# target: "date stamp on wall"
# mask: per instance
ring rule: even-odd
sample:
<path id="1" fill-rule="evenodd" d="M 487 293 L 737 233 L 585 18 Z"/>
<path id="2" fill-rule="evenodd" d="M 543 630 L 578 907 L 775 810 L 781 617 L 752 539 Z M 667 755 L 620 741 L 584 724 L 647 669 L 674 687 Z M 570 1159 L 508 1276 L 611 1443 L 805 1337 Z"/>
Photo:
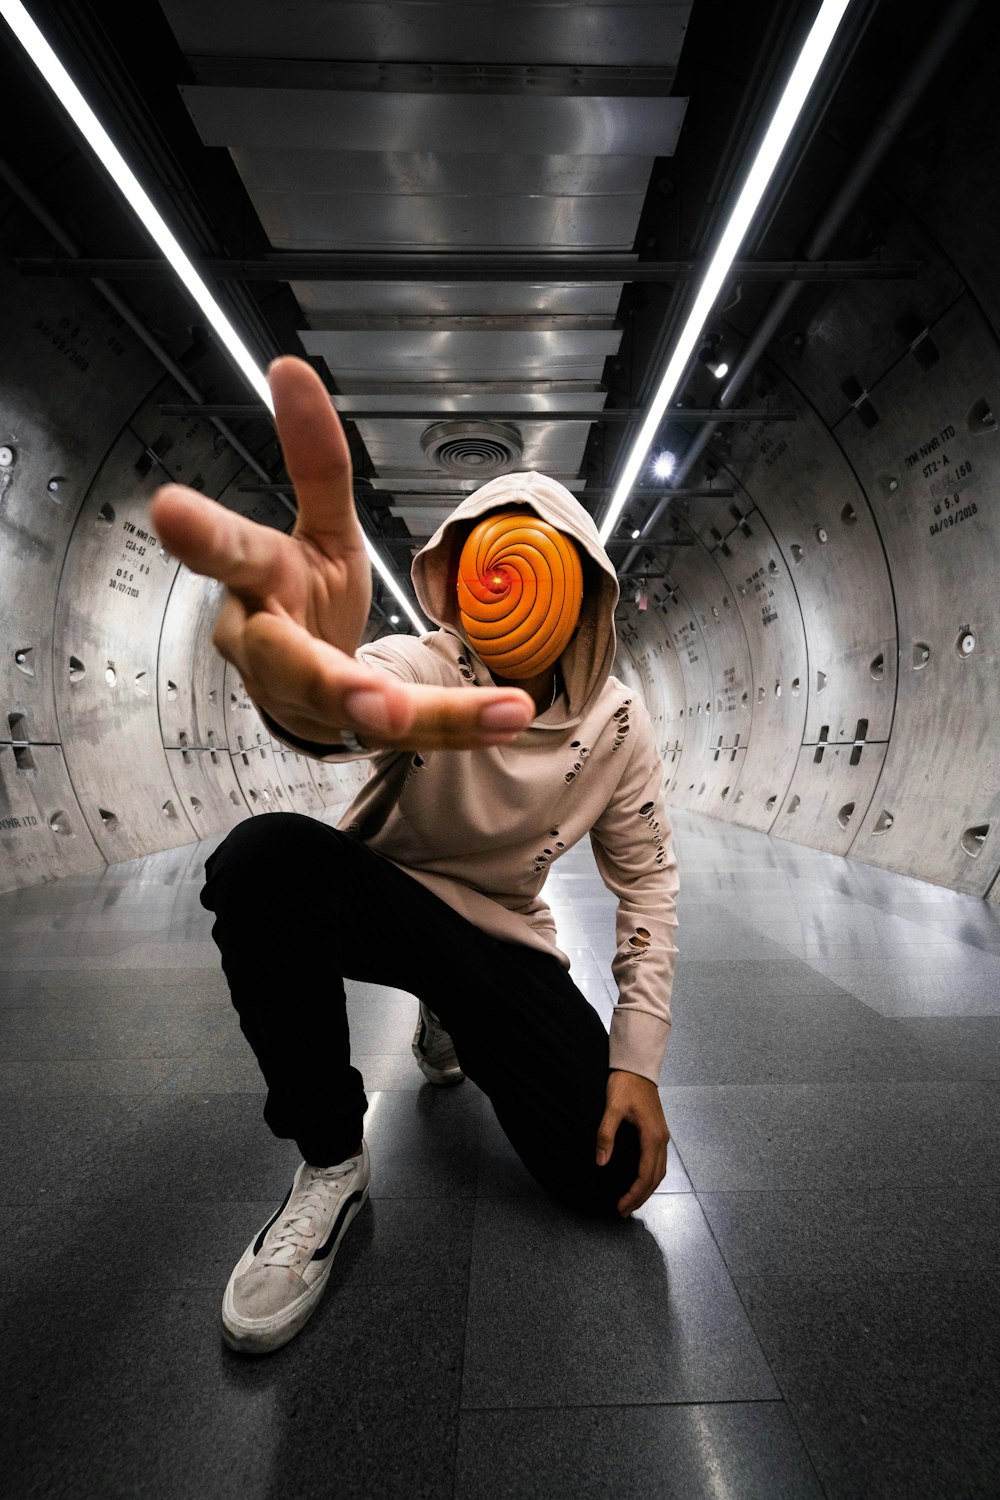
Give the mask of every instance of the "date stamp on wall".
<path id="1" fill-rule="evenodd" d="M 149 557 L 153 555 L 158 545 L 157 538 L 131 522 L 123 521 L 124 538 L 119 558 L 119 565 L 109 580 L 109 588 L 128 598 L 136 599 L 140 598 L 140 587 L 143 580 L 150 572 Z"/>
<path id="2" fill-rule="evenodd" d="M 972 459 L 955 457 L 954 445 L 957 435 L 955 425 L 947 424 L 938 433 L 933 434 L 905 456 L 904 467 L 926 483 L 927 502 L 933 517 L 927 524 L 930 536 L 943 535 L 957 525 L 978 515 L 978 503 L 963 500 L 963 491 L 976 481 Z"/>

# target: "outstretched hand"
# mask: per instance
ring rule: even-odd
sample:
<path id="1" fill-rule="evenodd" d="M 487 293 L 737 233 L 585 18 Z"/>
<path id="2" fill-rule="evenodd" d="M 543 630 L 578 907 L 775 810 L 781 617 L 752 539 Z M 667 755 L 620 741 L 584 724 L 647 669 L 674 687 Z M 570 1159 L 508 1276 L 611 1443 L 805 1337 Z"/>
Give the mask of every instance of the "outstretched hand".
<path id="1" fill-rule="evenodd" d="M 298 500 L 298 519 L 290 536 L 252 522 L 184 486 L 168 485 L 153 500 L 152 522 L 165 547 L 195 572 L 219 579 L 227 588 L 212 638 L 218 649 L 240 672 L 249 696 L 278 723 L 298 737 L 323 743 L 336 742 L 342 729 L 352 730 L 369 748 L 462 749 L 507 742 L 531 721 L 536 708 L 526 692 L 511 688 L 469 690 L 406 684 L 354 657 L 368 618 L 371 596 L 370 566 L 354 505 L 350 453 L 340 422 L 320 378 L 301 359 L 277 359 L 269 371 L 279 437 Z"/>
<path id="2" fill-rule="evenodd" d="M 656 1084 L 643 1076 L 617 1069 L 608 1074 L 605 1111 L 598 1129 L 596 1158 L 598 1166 L 604 1166 L 610 1160 L 618 1127 L 626 1119 L 637 1128 L 640 1144 L 640 1155 L 637 1178 L 618 1202 L 617 1209 L 621 1217 L 627 1217 L 650 1197 L 666 1174 L 667 1150 L 670 1136 Z"/>

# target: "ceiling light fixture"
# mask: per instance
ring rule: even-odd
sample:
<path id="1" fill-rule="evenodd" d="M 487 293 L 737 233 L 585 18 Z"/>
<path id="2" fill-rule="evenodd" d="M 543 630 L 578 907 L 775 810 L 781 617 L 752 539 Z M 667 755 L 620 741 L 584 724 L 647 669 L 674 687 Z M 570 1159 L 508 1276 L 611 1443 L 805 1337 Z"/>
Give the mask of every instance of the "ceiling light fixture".
<path id="1" fill-rule="evenodd" d="M 671 452 L 663 451 L 653 461 L 653 470 L 656 478 L 666 480 L 672 475 L 676 466 L 676 458 Z"/>
<path id="2" fill-rule="evenodd" d="M 748 230 L 851 0 L 824 0 L 803 45 L 745 181 L 711 257 L 686 320 L 669 359 L 648 412 L 634 442 L 600 528 L 601 542 L 609 540 L 654 440 L 664 414 L 679 385 Z"/>
<path id="3" fill-rule="evenodd" d="M 246 345 L 72 78 L 20 0 L 0 0 L 0 13 L 56 97 L 101 162 L 138 219 L 164 255 L 256 395 L 273 415 L 273 403 L 265 374 Z M 394 575 L 366 537 L 365 544 L 371 563 L 420 633 L 427 628 L 405 597 Z"/>

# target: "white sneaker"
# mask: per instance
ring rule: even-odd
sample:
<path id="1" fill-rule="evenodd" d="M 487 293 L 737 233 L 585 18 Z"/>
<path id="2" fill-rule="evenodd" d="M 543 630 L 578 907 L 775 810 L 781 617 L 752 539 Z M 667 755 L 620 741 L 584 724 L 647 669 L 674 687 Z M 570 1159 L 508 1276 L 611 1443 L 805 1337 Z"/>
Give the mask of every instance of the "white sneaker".
<path id="1" fill-rule="evenodd" d="M 370 1158 L 366 1143 L 360 1155 L 330 1167 L 299 1166 L 285 1201 L 250 1244 L 231 1275 L 222 1303 L 222 1339 L 233 1351 L 261 1354 L 278 1348 L 294 1338 L 315 1310 L 325 1289 L 334 1258 L 347 1229 L 369 1196 Z"/>
<path id="2" fill-rule="evenodd" d="M 465 1075 L 459 1063 L 452 1038 L 444 1029 L 437 1017 L 424 1003 L 420 1001 L 418 1021 L 412 1044 L 412 1051 L 419 1067 L 429 1081 L 438 1086 L 448 1086 L 463 1082 Z"/>

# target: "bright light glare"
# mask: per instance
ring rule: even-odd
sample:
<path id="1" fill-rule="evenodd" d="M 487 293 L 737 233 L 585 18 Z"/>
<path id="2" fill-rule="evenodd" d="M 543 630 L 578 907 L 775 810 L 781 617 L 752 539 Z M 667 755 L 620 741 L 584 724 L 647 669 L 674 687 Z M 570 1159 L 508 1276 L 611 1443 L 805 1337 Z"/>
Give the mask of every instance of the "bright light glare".
<path id="1" fill-rule="evenodd" d="M 394 624 L 398 624 L 400 617 L 396 614 L 391 614 L 389 618 L 390 618 L 390 623 Z"/>
<path id="2" fill-rule="evenodd" d="M 0 0 L 0 15 L 6 21 L 61 104 L 93 150 L 152 239 L 164 254 L 257 396 L 273 415 L 273 402 L 264 371 L 258 365 L 233 326 L 44 36 L 19 0 Z M 400 591 L 400 586 L 366 537 L 365 546 L 373 566 L 386 583 L 420 633 L 426 628 Z"/>
<path id="3" fill-rule="evenodd" d="M 668 479 L 674 471 L 676 464 L 675 456 L 668 452 L 661 452 L 654 461 L 653 468 L 655 476 L 660 479 Z"/>
<path id="4" fill-rule="evenodd" d="M 823 0 L 753 163 L 706 270 L 689 313 L 662 376 L 659 387 L 627 459 L 599 532 L 604 543 L 612 534 L 659 427 L 668 404 L 672 400 L 757 209 L 851 0 Z"/>
<path id="5" fill-rule="evenodd" d="M 640 530 L 636 527 L 631 534 L 632 540 L 637 540 L 640 536 Z"/>
<path id="6" fill-rule="evenodd" d="M 724 362 L 721 362 L 714 367 L 713 373 L 717 379 L 721 380 L 728 374 L 729 368 L 728 364 Z"/>

